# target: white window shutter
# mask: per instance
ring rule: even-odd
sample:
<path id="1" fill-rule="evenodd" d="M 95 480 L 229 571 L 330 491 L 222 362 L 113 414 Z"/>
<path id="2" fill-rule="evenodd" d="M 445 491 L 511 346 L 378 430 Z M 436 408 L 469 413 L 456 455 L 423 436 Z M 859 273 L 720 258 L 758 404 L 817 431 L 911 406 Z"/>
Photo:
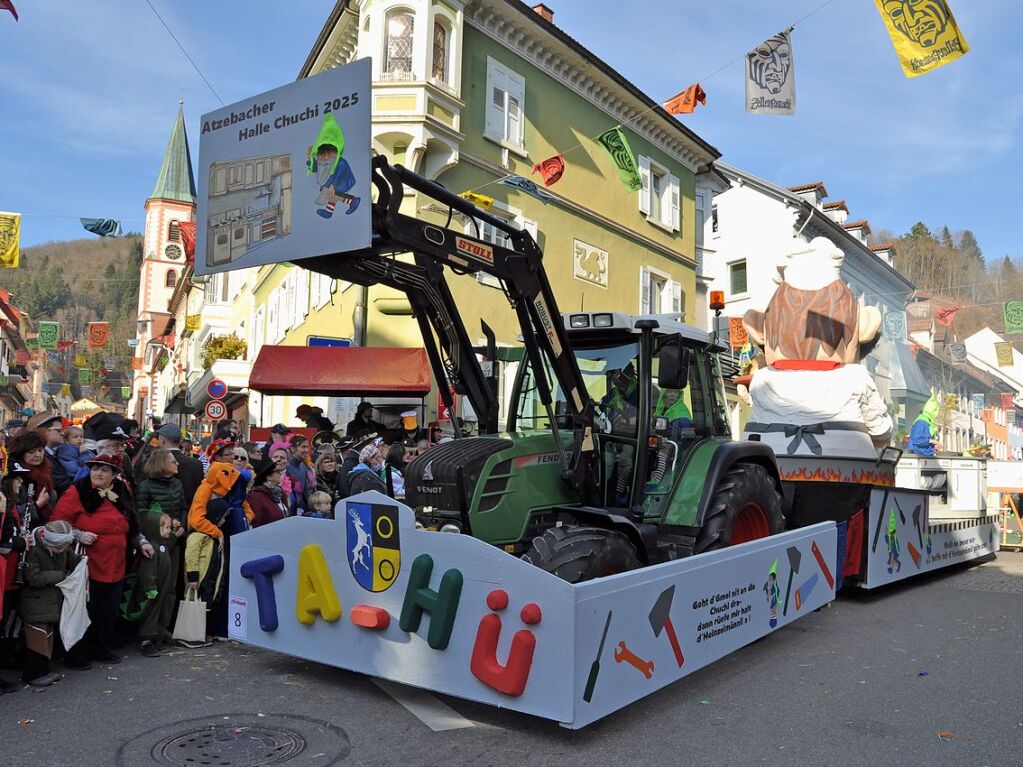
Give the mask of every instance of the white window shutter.
<path id="1" fill-rule="evenodd" d="M 653 298 L 650 294 L 650 279 L 648 270 L 641 267 L 640 274 L 641 283 L 640 290 L 640 315 L 651 314 L 651 298 Z"/>
<path id="2" fill-rule="evenodd" d="M 525 81 L 523 77 L 513 72 L 507 72 L 507 79 L 508 101 L 507 107 L 508 113 L 508 128 L 505 138 L 509 141 L 521 146 L 524 142 L 524 109 Z"/>
<path id="3" fill-rule="evenodd" d="M 310 300 L 310 272 L 305 269 L 299 269 L 298 294 L 298 322 L 301 323 L 309 313 Z"/>
<path id="4" fill-rule="evenodd" d="M 485 133 L 493 138 L 504 139 L 507 94 L 507 79 L 505 70 L 492 59 L 488 59 Z"/>
<path id="5" fill-rule="evenodd" d="M 538 233 L 537 224 L 534 220 L 524 219 L 521 223 L 522 228 L 529 232 L 529 234 L 536 240 Z"/>
<path id="6" fill-rule="evenodd" d="M 680 185 L 678 177 L 669 174 L 668 192 L 670 196 L 671 226 L 674 231 L 680 231 Z"/>
<path id="7" fill-rule="evenodd" d="M 670 282 L 671 299 L 671 313 L 683 313 L 682 300 L 682 293 L 680 283 L 673 281 Z"/>
<path id="8" fill-rule="evenodd" d="M 639 167 L 642 186 L 639 192 L 639 210 L 645 215 L 649 216 L 651 208 L 650 198 L 651 190 L 651 180 L 650 159 L 645 156 L 639 156 Z"/>

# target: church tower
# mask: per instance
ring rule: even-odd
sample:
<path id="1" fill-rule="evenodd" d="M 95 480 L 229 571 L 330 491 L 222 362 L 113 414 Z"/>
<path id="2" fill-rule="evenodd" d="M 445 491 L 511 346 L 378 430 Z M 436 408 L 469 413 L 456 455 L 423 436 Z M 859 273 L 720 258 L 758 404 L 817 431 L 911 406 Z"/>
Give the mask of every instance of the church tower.
<path id="1" fill-rule="evenodd" d="M 145 204 L 146 216 L 138 307 L 138 315 L 132 395 L 128 410 L 129 416 L 142 422 L 147 411 L 159 412 L 162 403 L 154 401 L 158 395 L 154 386 L 156 376 L 149 373 L 156 353 L 149 341 L 163 334 L 169 316 L 169 302 L 175 286 L 186 268 L 185 251 L 179 225 L 181 221 L 189 222 L 195 219 L 197 198 L 182 104 L 179 109 L 167 146 L 153 192 Z"/>

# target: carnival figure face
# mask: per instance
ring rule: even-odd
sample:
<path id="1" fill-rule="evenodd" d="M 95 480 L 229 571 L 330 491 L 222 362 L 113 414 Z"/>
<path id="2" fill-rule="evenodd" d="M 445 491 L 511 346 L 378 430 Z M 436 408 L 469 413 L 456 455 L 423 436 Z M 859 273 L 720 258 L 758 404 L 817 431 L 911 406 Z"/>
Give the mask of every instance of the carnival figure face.
<path id="1" fill-rule="evenodd" d="M 791 67 L 791 48 L 786 38 L 779 35 L 767 40 L 755 49 L 749 59 L 750 77 L 756 84 L 774 94 L 780 93 L 788 78 Z"/>
<path id="2" fill-rule="evenodd" d="M 883 5 L 884 11 L 898 30 L 908 38 L 922 47 L 932 47 L 947 27 L 948 19 L 947 5 L 939 0 L 886 0 Z"/>

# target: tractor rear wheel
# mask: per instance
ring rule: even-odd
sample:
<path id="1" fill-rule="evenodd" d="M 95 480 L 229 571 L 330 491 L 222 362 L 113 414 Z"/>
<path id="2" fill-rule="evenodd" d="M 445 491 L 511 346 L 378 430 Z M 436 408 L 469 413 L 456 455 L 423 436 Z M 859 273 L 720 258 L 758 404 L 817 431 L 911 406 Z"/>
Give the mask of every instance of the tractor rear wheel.
<path id="1" fill-rule="evenodd" d="M 772 479 L 763 467 L 755 464 L 738 464 L 730 469 L 721 480 L 712 499 L 695 546 L 697 554 L 767 537 L 784 530 L 784 519 L 781 509 L 781 498 Z"/>
<path id="2" fill-rule="evenodd" d="M 541 536 L 534 539 L 529 549 L 522 559 L 571 583 L 576 583 L 638 568 L 640 564 L 635 547 L 623 533 L 597 527 L 564 526 L 547 529 Z"/>

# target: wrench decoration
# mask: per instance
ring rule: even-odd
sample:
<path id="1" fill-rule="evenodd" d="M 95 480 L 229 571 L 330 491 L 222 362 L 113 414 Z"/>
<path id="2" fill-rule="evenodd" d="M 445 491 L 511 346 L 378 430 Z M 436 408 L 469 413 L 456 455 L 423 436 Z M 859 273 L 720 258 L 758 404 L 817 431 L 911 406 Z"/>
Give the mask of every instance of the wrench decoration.
<path id="1" fill-rule="evenodd" d="M 622 640 L 614 651 L 614 658 L 617 663 L 626 662 L 642 672 L 647 679 L 652 678 L 654 667 L 654 662 L 644 660 L 635 655 Z"/>

